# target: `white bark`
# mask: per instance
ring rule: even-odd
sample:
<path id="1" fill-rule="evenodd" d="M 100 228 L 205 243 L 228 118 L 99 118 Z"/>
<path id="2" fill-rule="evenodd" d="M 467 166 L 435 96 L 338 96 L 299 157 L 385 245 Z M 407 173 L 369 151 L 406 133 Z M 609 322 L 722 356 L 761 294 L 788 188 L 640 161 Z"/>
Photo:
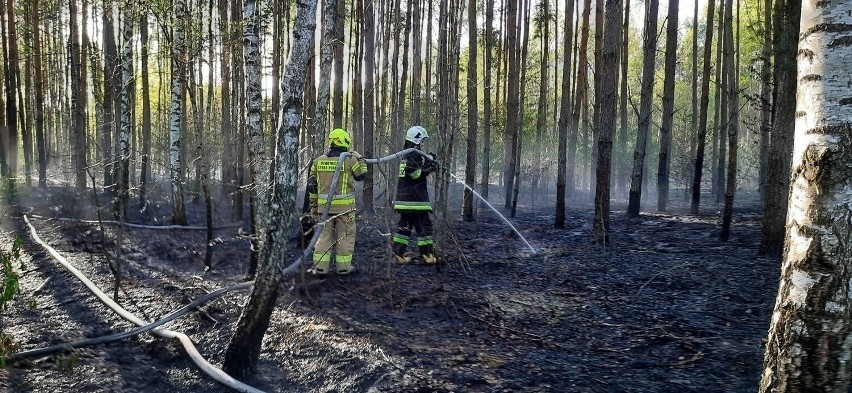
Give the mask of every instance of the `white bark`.
<path id="1" fill-rule="evenodd" d="M 132 113 L 130 105 L 130 96 L 132 93 L 132 54 L 133 18 L 131 12 L 126 12 L 124 20 L 121 59 L 121 79 L 120 102 L 120 126 L 118 138 L 119 168 L 119 197 L 126 202 L 126 194 L 129 188 L 129 171 L 130 135 L 133 122 L 131 118 Z M 121 207 L 123 215 L 124 206 Z"/>
<path id="2" fill-rule="evenodd" d="M 769 334 L 761 391 L 847 391 L 852 377 L 852 257 L 852 164 L 852 128 L 848 122 L 852 117 L 852 65 L 849 61 L 852 50 L 849 34 L 852 30 L 852 3 L 842 0 L 804 0 L 802 10 L 801 31 L 799 44 L 797 113 L 790 200 L 787 221 L 787 234 L 780 286 Z"/>
<path id="3" fill-rule="evenodd" d="M 261 61 L 259 47 L 258 5 L 256 1 L 246 1 L 244 5 L 243 18 L 244 39 L 243 52 L 245 68 L 246 123 L 252 179 L 255 185 L 255 222 L 262 223 L 268 212 L 270 189 L 269 172 L 270 164 L 264 136 L 261 112 L 262 105 L 261 88 Z M 258 225 L 258 244 L 260 251 L 264 250 L 264 245 L 266 229 L 266 225 Z"/>
<path id="4" fill-rule="evenodd" d="M 169 162 L 174 208 L 174 220 L 179 223 L 185 223 L 182 189 L 182 164 L 180 150 L 182 111 L 182 95 L 185 66 L 185 36 L 183 27 L 186 17 L 186 5 L 185 0 L 175 0 L 173 6 L 175 20 L 173 33 L 172 56 L 171 105 L 169 127 Z"/>

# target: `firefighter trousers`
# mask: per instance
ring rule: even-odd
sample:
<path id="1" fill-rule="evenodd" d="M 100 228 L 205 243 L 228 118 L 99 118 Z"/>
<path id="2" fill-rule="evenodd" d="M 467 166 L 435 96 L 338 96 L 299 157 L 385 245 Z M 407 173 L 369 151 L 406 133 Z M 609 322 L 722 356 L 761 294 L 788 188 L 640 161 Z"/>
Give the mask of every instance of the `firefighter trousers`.
<path id="1" fill-rule="evenodd" d="M 316 243 L 313 255 L 313 260 L 315 265 L 327 267 L 331 260 L 332 253 L 335 256 L 335 260 L 339 271 L 343 267 L 348 268 L 351 263 L 355 246 L 356 234 L 356 221 L 354 212 L 350 212 L 331 219 L 323 228 Z"/>

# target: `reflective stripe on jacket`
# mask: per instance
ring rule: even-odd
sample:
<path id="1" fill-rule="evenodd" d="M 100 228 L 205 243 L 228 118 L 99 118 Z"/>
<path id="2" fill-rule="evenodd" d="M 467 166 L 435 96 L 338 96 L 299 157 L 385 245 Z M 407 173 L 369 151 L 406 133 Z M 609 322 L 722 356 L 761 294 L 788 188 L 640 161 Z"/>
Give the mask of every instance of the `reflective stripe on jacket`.
<path id="1" fill-rule="evenodd" d="M 337 214 L 345 212 L 355 207 L 355 193 L 354 180 L 361 180 L 367 171 L 366 165 L 350 155 L 345 158 L 339 175 L 336 189 L 331 198 L 330 214 Z M 329 195 L 332 194 L 330 187 L 337 167 L 340 150 L 332 148 L 329 152 L 315 159 L 310 169 L 310 176 L 315 177 L 317 184 L 316 193 L 311 192 L 309 196 L 311 205 L 321 210 L 329 200 Z"/>
<path id="2" fill-rule="evenodd" d="M 415 151 L 406 155 L 399 165 L 397 191 L 395 200 L 393 202 L 393 208 L 397 211 L 432 211 L 432 204 L 431 204 L 427 187 L 427 176 L 431 172 L 431 168 L 426 162 L 426 158 Z"/>

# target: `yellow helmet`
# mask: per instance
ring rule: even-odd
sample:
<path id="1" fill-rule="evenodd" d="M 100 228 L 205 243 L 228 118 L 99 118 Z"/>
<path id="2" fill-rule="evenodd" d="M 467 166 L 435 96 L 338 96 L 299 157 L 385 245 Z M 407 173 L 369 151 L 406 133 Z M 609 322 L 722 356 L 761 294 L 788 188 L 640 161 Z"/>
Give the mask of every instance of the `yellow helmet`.
<path id="1" fill-rule="evenodd" d="M 351 145 L 351 138 L 349 134 L 346 130 L 339 128 L 333 130 L 329 135 L 328 141 L 332 144 L 338 146 L 343 147 L 348 149 Z"/>

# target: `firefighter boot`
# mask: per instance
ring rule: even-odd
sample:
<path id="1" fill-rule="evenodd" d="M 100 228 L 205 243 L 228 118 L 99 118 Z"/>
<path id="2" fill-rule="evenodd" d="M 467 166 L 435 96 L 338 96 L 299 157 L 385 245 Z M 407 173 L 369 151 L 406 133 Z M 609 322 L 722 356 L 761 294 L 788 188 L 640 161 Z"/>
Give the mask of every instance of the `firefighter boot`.
<path id="1" fill-rule="evenodd" d="M 328 274 L 329 272 L 329 268 L 330 262 L 326 260 L 324 261 L 315 261 L 313 268 L 308 271 L 312 273 L 314 273 L 312 274 L 323 276 Z"/>
<path id="2" fill-rule="evenodd" d="M 395 238 L 392 247 L 394 255 L 397 262 L 401 264 L 405 264 L 411 261 L 411 257 L 405 255 L 405 253 L 407 248 L 407 244 L 399 242 Z"/>
<path id="3" fill-rule="evenodd" d="M 339 275 L 349 275 L 355 270 L 351 263 L 352 262 L 336 262 L 336 274 Z"/>
<path id="4" fill-rule="evenodd" d="M 433 245 L 431 244 L 428 244 L 419 246 L 419 250 L 423 261 L 427 264 L 434 264 L 437 262 L 437 258 L 434 254 Z"/>

